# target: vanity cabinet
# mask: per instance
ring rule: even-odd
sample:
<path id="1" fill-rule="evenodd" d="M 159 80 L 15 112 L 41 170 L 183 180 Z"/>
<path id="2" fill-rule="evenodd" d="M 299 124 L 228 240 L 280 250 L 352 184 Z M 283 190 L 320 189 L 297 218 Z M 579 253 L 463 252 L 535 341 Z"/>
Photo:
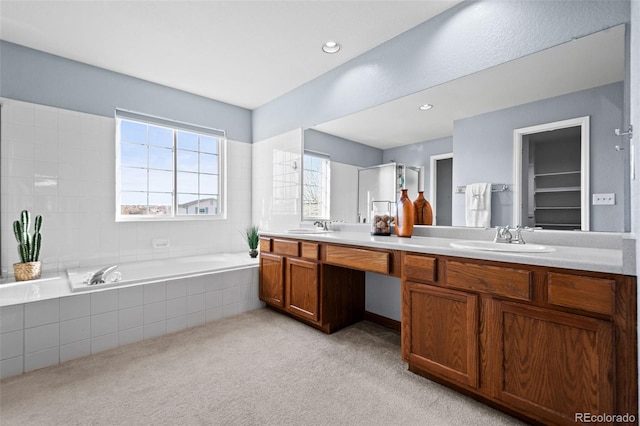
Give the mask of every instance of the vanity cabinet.
<path id="1" fill-rule="evenodd" d="M 285 304 L 286 296 L 285 291 L 289 292 L 289 286 L 291 285 L 289 264 L 287 257 L 298 257 L 301 244 L 297 241 L 281 239 L 260 238 L 260 246 L 261 250 L 260 263 L 259 286 L 259 298 L 266 303 L 277 308 L 285 308 Z"/>
<path id="2" fill-rule="evenodd" d="M 284 308 L 284 292 L 285 288 L 284 273 L 285 257 L 263 252 L 260 257 L 259 290 L 259 298 L 267 304 L 281 308 Z"/>
<path id="3" fill-rule="evenodd" d="M 284 309 L 293 314 L 315 322 L 319 320 L 319 302 L 320 298 L 319 273 L 319 263 L 295 258 L 286 258 L 277 254 L 263 253 L 260 258 L 259 298 L 271 306 Z"/>
<path id="4" fill-rule="evenodd" d="M 576 270 L 375 248 L 352 245 L 264 236 L 260 243 L 260 299 L 272 308 L 330 334 L 365 318 L 364 272 L 368 271 L 400 277 L 402 293 L 401 322 L 401 355 L 411 371 L 450 387 L 529 422 L 559 425 L 579 423 L 576 413 L 638 416 L 636 278 L 617 274 Z"/>
<path id="5" fill-rule="evenodd" d="M 272 307 L 283 309 L 291 314 L 317 323 L 319 319 L 320 285 L 320 270 L 318 262 L 314 261 L 313 246 L 315 246 L 315 259 L 317 261 L 318 245 L 306 243 L 305 250 L 301 250 L 301 243 L 297 241 L 263 238 L 261 244 L 262 252 L 260 258 L 259 298 Z M 311 259 L 304 259 L 299 256 L 310 257 Z"/>
<path id="6" fill-rule="evenodd" d="M 495 301 L 493 308 L 497 317 L 491 323 L 495 324 L 496 344 L 488 361 L 494 365 L 497 374 L 493 379 L 497 398 L 521 410 L 553 424 L 574 424 L 575 413 L 615 413 L 614 390 L 613 324 L 608 321 L 505 301 Z"/>
<path id="7" fill-rule="evenodd" d="M 320 268 L 318 263 L 296 258 L 287 259 L 286 290 L 286 310 L 293 314 L 317 323 L 319 319 L 320 285 Z"/>
<path id="8" fill-rule="evenodd" d="M 403 293 L 403 325 L 407 325 L 403 330 L 403 350 L 405 360 L 416 367 L 433 372 L 449 380 L 475 388 L 478 386 L 478 367 L 479 363 L 478 336 L 479 312 L 477 295 L 411 282 L 405 282 Z"/>
<path id="9" fill-rule="evenodd" d="M 270 307 L 329 333 L 360 321 L 364 318 L 364 273 L 360 271 L 328 264 L 323 264 L 320 259 L 322 246 L 318 243 L 276 238 L 261 237 L 260 247 L 259 298 Z"/>
<path id="10" fill-rule="evenodd" d="M 441 256 L 436 257 L 405 253 L 403 257 L 402 292 L 402 355 L 412 371 L 452 387 L 528 420 L 548 424 L 575 424 L 576 413 L 604 414 L 619 413 L 637 413 L 637 388 L 635 278 L 618 275 L 591 273 Z"/>

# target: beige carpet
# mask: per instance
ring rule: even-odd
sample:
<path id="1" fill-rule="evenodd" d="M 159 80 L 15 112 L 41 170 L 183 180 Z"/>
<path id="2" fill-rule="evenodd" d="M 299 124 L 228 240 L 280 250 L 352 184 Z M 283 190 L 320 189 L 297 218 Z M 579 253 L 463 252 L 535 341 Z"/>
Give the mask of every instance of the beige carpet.
<path id="1" fill-rule="evenodd" d="M 267 309 L 261 309 L 206 325 L 122 347 L 0 381 L 0 422 L 1 426 L 20 425 L 391 425 L 496 425 L 519 424 L 516 420 L 448 389 L 409 372 L 400 358 L 400 339 L 398 334 L 368 322 L 363 322 L 329 336 Z"/>

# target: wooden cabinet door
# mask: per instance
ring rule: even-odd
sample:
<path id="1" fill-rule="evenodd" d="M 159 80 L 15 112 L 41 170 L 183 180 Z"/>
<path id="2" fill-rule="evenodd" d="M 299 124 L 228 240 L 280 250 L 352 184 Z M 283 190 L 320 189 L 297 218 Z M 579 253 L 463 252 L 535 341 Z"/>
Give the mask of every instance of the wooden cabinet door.
<path id="1" fill-rule="evenodd" d="M 299 259 L 287 259 L 286 309 L 291 313 L 304 318 L 315 321 L 319 321 L 320 269 L 318 263 Z"/>
<path id="2" fill-rule="evenodd" d="M 280 256 L 266 253 L 260 253 L 259 291 L 259 298 L 266 303 L 272 305 L 282 308 L 284 307 L 284 258 Z"/>
<path id="3" fill-rule="evenodd" d="M 587 413 L 594 415 L 614 412 L 613 389 L 613 339 L 612 324 L 602 320 L 503 301 L 496 301 L 495 313 L 498 326 L 493 358 L 488 361 L 497 364 L 496 370 L 500 373 L 493 384 L 497 392 L 495 396 L 515 406 L 535 414 L 547 422 L 555 424 L 575 424 L 576 413 Z"/>
<path id="4" fill-rule="evenodd" d="M 476 388 L 478 387 L 478 364 L 479 360 L 478 337 L 478 296 L 459 291 L 405 281 L 403 285 L 402 330 L 402 343 L 403 359 L 427 372 Z"/>

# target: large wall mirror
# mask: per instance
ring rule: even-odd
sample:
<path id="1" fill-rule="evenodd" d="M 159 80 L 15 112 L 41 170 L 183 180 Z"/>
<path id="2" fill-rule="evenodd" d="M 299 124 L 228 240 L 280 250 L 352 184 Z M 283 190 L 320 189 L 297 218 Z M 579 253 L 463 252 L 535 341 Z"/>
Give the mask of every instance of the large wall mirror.
<path id="1" fill-rule="evenodd" d="M 630 230 L 629 155 L 628 140 L 614 134 L 614 129 L 624 127 L 629 96 L 626 73 L 628 57 L 624 24 L 395 100 L 351 115 L 305 129 L 305 147 L 328 154 L 340 172 L 332 175 L 332 192 L 357 194 L 358 168 L 393 162 L 424 168 L 422 186 L 428 199 L 432 197 L 431 166 L 435 158 L 451 157 L 450 200 L 436 203 L 436 224 L 439 209 L 450 208 L 450 225 L 465 226 L 465 198 L 462 187 L 479 182 L 493 183 L 496 189 L 491 198 L 491 226 L 520 223 L 524 225 L 531 206 L 522 200 L 528 200 L 531 186 L 526 174 L 521 172 L 522 179 L 514 178 L 517 167 L 514 163 L 514 132 L 520 129 L 584 117 L 589 118 L 589 166 L 582 176 L 573 175 L 566 178 L 587 181 L 587 193 L 579 196 L 591 200 L 594 194 L 615 194 L 615 205 L 588 205 L 588 226 L 565 228 L 598 231 L 624 232 Z M 332 220 L 357 221 L 357 204 L 332 199 L 330 216 Z M 429 103 L 433 108 L 423 110 L 418 107 Z M 529 163 L 520 165 L 521 171 L 529 168 Z"/>

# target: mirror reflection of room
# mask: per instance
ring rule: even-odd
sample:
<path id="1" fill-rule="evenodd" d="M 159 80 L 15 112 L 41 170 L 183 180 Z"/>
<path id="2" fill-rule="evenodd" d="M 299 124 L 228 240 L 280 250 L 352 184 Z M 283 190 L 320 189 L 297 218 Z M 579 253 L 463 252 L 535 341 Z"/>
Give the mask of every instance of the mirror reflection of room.
<path id="1" fill-rule="evenodd" d="M 457 188 L 476 183 L 487 183 L 507 189 L 491 193 L 490 226 L 519 225 L 547 229 L 618 232 L 630 230 L 629 167 L 629 150 L 614 148 L 621 142 L 614 132 L 624 121 L 624 105 L 629 103 L 625 69 L 629 54 L 625 49 L 625 27 L 618 26 L 473 74 L 349 115 L 316 125 L 305 131 L 305 148 L 308 133 L 314 133 L 310 140 L 312 149 L 324 149 L 333 156 L 341 150 L 339 163 L 346 170 L 352 167 L 349 176 L 359 176 L 358 171 L 394 162 L 424 169 L 424 196 L 432 204 L 435 226 L 465 226 L 465 197 Z M 514 165 L 514 133 L 522 129 L 586 117 L 591 123 L 587 133 L 591 144 L 587 154 L 589 167 L 574 167 L 564 175 L 549 175 L 560 171 L 534 172 L 537 188 L 529 185 L 529 176 L 519 174 L 530 169 L 528 165 Z M 361 223 L 371 208 L 363 209 L 366 201 L 358 196 L 358 202 L 348 207 L 332 202 L 330 219 Z M 615 194 L 615 203 L 610 205 L 594 204 L 592 195 Z M 581 188 L 560 193 L 545 187 L 555 185 L 554 181 L 568 180 L 566 188 Z M 359 191 L 354 181 L 335 183 L 341 190 Z M 547 153 L 537 157 L 549 156 L 565 162 L 563 153 Z M 538 136 L 527 136 L 522 140 L 528 149 L 530 139 L 536 140 Z M 319 144 L 321 138 L 332 139 L 331 143 Z M 417 194 L 410 190 L 409 197 L 414 201 Z M 433 107 L 421 110 L 426 101 Z M 567 205 L 558 204 L 559 199 L 566 201 Z M 541 146 L 537 152 L 546 152 Z"/>
<path id="2" fill-rule="evenodd" d="M 523 144 L 523 160 L 526 164 L 527 182 L 526 188 L 528 195 L 524 200 L 523 211 L 527 211 L 526 226 L 545 229 L 568 230 L 580 230 L 582 226 L 581 213 L 581 131 L 579 126 L 566 128 L 527 135 L 526 140 Z"/>
<path id="3" fill-rule="evenodd" d="M 419 189 L 419 184 L 420 172 L 419 168 L 392 162 L 391 163 L 365 168 L 358 169 L 358 216 L 357 221 L 360 223 L 371 223 L 373 219 L 373 202 L 389 202 L 392 206 L 390 210 L 391 215 L 395 215 L 395 202 L 399 199 L 402 188 L 407 189 L 409 195 L 412 200 L 416 197 Z"/>

